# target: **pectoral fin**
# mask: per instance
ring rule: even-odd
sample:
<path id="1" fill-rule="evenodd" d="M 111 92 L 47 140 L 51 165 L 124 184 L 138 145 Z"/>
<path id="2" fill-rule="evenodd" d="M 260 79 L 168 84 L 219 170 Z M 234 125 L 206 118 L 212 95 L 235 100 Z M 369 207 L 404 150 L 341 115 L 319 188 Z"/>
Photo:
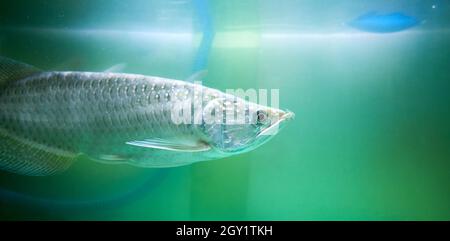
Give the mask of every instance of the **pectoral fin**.
<path id="1" fill-rule="evenodd" d="M 147 139 L 140 141 L 134 141 L 126 142 L 126 144 L 139 147 L 159 149 L 163 150 L 183 152 L 197 152 L 208 151 L 211 147 L 207 144 L 203 142 L 183 141 L 180 140 L 178 141 L 158 139 Z"/>

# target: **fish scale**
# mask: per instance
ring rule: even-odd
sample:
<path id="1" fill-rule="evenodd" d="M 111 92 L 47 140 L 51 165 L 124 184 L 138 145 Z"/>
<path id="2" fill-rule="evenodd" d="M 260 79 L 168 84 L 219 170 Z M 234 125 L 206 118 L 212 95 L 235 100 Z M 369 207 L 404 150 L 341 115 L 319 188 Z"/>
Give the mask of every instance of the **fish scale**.
<path id="1" fill-rule="evenodd" d="M 150 126 L 165 127 L 171 124 L 169 118 L 171 103 L 167 102 L 160 98 L 149 98 L 147 97 L 165 95 L 166 91 L 160 88 L 161 82 L 152 78 L 142 79 L 139 82 L 135 76 L 123 76 L 122 81 L 115 80 L 113 85 L 108 87 L 101 86 L 102 80 L 108 78 L 110 74 L 88 74 L 84 77 L 77 73 L 70 72 L 68 73 L 57 73 L 50 76 L 46 74 L 27 79 L 25 85 L 31 87 L 31 91 L 26 94 L 35 97 L 40 101 L 31 101 L 29 98 L 13 106 L 8 113 L 9 117 L 15 116 L 17 121 L 21 122 L 20 117 L 24 115 L 11 110 L 17 110 L 26 111 L 29 115 L 34 116 L 34 122 L 45 121 L 38 116 L 46 116 L 50 126 L 57 126 L 62 119 L 68 122 L 63 127 L 80 125 L 81 128 L 95 128 L 101 125 L 105 125 L 105 128 L 112 128 L 108 124 L 131 127 L 140 126 L 139 118 L 135 118 L 136 115 L 152 115 L 153 119 Z M 150 92 L 145 93 L 141 93 L 133 91 L 127 93 L 127 89 L 134 89 L 137 84 L 143 81 L 148 84 L 157 84 Z M 10 86 L 11 91 L 6 91 L 6 95 L 1 98 L 2 102 L 8 102 L 8 98 L 18 97 L 13 94 L 9 95 L 7 94 L 15 93 L 14 89 L 24 88 L 19 84 Z M 73 82 L 87 82 L 89 87 L 79 89 Z M 70 118 L 66 116 L 77 116 L 73 113 L 78 113 L 80 112 L 88 113 L 85 115 L 81 115 L 82 119 Z M 111 119 L 111 123 L 102 121 L 106 113 L 115 113 L 107 116 Z M 112 89 L 117 91 L 107 91 L 108 95 L 101 94 L 101 89 Z M 58 90 L 54 90 L 47 86 L 51 86 L 58 81 Z M 143 98 L 147 98 L 149 101 L 142 106 L 142 102 L 138 101 Z M 157 111 L 151 111 L 149 113 L 142 110 L 149 110 L 148 106 Z M 52 97 L 47 95 L 54 92 Z M 163 112 L 164 119 L 160 117 Z M 51 110 L 50 115 L 46 112 Z M 4 118 L 6 114 L 2 114 Z"/>
<path id="2" fill-rule="evenodd" d="M 98 150 L 103 151 L 118 145 L 123 145 L 125 141 L 154 136 L 161 137 L 188 134 L 187 129 L 179 128 L 171 123 L 170 116 L 171 105 L 178 99 L 169 97 L 177 93 L 177 88 L 168 89 L 164 79 L 125 74 L 62 72 L 47 72 L 28 77 L 19 81 L 11 83 L 3 90 L 0 99 L 0 104 L 4 111 L 0 112 L 0 120 L 2 124 L 7 123 L 8 130 L 17 135 L 26 137 L 30 140 L 59 148 L 74 155 L 81 152 L 98 153 L 90 144 L 88 149 L 84 143 L 96 143 Z M 188 83 L 178 83 L 171 86 L 177 86 L 184 91 L 189 89 Z M 117 133 L 108 134 L 107 130 L 113 130 Z"/>

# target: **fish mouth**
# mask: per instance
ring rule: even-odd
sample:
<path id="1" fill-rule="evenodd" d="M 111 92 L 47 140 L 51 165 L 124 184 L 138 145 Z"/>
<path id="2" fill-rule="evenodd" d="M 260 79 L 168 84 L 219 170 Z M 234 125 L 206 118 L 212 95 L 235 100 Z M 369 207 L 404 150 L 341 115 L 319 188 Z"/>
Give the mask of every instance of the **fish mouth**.
<path id="1" fill-rule="evenodd" d="M 284 127 L 284 122 L 291 120 L 293 120 L 295 116 L 295 113 L 287 110 L 286 112 L 281 113 L 277 121 L 267 128 L 260 133 L 259 134 L 258 136 L 268 136 L 266 135 L 272 136 L 278 133 L 279 130 L 283 127 Z"/>
<path id="2" fill-rule="evenodd" d="M 295 117 L 295 113 L 287 110 L 284 114 L 282 114 L 280 118 L 282 121 L 285 120 L 293 120 Z"/>
<path id="3" fill-rule="evenodd" d="M 239 152 L 235 152 L 233 153 L 238 153 L 247 152 L 253 150 L 267 142 L 273 137 L 286 125 L 283 124 L 289 120 L 292 120 L 295 116 L 294 112 L 277 110 L 277 112 L 278 118 L 275 119 L 273 124 L 270 125 L 270 126 L 263 130 L 255 136 L 254 140 L 251 142 L 246 143 L 246 145 L 245 150 L 240 150 Z M 220 150 L 222 151 L 220 152 L 226 153 L 229 151 Z"/>

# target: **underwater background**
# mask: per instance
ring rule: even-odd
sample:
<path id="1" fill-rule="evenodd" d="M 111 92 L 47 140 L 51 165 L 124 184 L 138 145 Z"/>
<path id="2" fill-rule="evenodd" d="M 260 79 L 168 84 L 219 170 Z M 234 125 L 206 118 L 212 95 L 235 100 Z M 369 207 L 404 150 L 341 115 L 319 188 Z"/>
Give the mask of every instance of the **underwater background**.
<path id="1" fill-rule="evenodd" d="M 181 167 L 164 169 L 147 169 L 124 165 L 105 165 L 81 158 L 66 173 L 48 177 L 32 177 L 0 172 L 0 219 L 63 220 L 450 220 L 450 1 L 416 0 L 303 1 L 237 0 L 129 0 L 67 0 L 5 1 L 0 1 L 0 55 L 25 62 L 46 70 L 102 71 L 118 64 L 126 66 L 124 72 L 142 74 L 183 80 L 199 70 L 209 71 L 202 84 L 219 89 L 280 89 L 280 107 L 295 112 L 296 119 L 269 142 L 254 151 L 233 157 Z"/>

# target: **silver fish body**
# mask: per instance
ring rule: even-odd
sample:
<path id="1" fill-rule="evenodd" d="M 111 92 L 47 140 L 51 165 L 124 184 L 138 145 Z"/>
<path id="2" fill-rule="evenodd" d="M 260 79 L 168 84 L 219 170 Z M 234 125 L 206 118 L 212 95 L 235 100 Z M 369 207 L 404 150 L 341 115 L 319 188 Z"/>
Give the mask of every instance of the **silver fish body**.
<path id="1" fill-rule="evenodd" d="M 194 103 L 199 103 L 202 108 L 213 103 L 222 107 L 231 97 L 220 91 L 187 82 L 156 77 L 130 74 L 78 72 L 43 72 L 21 63 L 3 58 L 0 62 L 0 116 L 0 169 L 28 175 L 47 175 L 66 170 L 78 156 L 85 155 L 94 160 L 107 163 L 124 163 L 147 167 L 168 167 L 184 165 L 195 162 L 219 158 L 235 154 L 239 151 L 225 151 L 225 143 L 239 143 L 239 148 L 233 148 L 242 152 L 252 141 L 244 143 L 233 136 L 234 129 L 228 128 L 228 133 L 222 125 L 200 123 L 175 123 L 173 119 L 174 109 Z M 278 112 L 278 116 L 286 115 L 286 112 Z M 256 109 L 262 107 L 252 104 Z M 242 104 L 246 104 L 244 100 L 239 100 Z M 256 139 L 257 135 L 251 135 Z"/>

